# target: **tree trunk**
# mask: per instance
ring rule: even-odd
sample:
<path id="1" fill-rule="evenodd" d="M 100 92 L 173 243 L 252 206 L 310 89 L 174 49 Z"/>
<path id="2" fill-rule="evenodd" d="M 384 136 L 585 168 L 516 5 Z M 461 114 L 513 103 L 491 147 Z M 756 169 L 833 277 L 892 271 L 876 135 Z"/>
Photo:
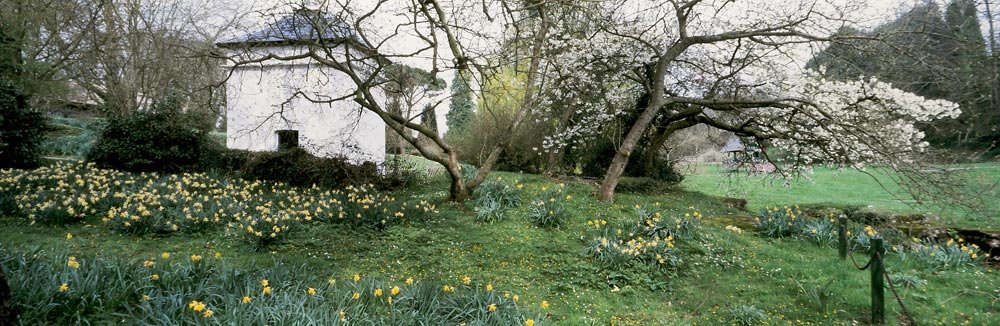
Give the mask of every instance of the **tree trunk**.
<path id="1" fill-rule="evenodd" d="M 672 133 L 668 130 L 669 124 L 658 124 L 656 127 L 650 142 L 645 151 L 641 160 L 642 168 L 642 175 L 646 177 L 652 177 L 653 169 L 659 155 L 660 150 L 664 145 L 666 141 Z"/>
<path id="2" fill-rule="evenodd" d="M 550 176 L 555 176 L 557 173 L 563 162 L 563 155 L 564 151 L 562 147 L 553 149 L 548 153 L 547 162 L 547 169 L 546 173 Z M 560 117 L 556 127 L 559 132 L 563 131 L 568 123 L 574 112 L 574 110 L 567 109 Z"/>
<path id="3" fill-rule="evenodd" d="M 607 202 L 613 202 L 614 198 L 614 191 L 633 151 L 638 142 L 662 106 L 663 102 L 661 93 L 658 96 L 654 97 L 650 104 L 640 116 L 636 122 L 632 127 L 621 145 L 618 149 L 607 171 L 598 193 L 598 199 Z"/>
<path id="4" fill-rule="evenodd" d="M 614 202 L 614 191 L 617 185 L 632 152 L 640 139 L 661 109 L 667 102 L 664 98 L 664 87 L 663 82 L 666 72 L 667 65 L 684 51 L 689 44 L 683 41 L 671 47 L 663 56 L 658 59 L 655 73 L 649 81 L 650 93 L 650 102 L 632 126 L 616 153 L 607 171 L 604 179 L 598 191 L 598 199 L 607 202 Z"/>
<path id="5" fill-rule="evenodd" d="M 449 163 L 446 167 L 447 170 L 451 179 L 449 194 L 449 198 L 451 201 L 460 202 L 466 200 L 469 196 L 469 189 L 466 188 L 465 181 L 462 176 L 461 167 L 458 160 L 457 153 L 453 152 L 449 152 L 448 163 Z"/>

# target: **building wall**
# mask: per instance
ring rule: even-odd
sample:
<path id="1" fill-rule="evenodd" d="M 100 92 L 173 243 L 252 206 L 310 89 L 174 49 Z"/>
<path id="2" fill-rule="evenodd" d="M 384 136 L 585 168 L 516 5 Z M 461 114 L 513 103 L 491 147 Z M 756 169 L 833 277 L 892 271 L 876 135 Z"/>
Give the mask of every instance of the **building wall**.
<path id="1" fill-rule="evenodd" d="M 343 155 L 355 162 L 371 161 L 381 163 L 385 158 L 385 124 L 376 114 L 364 109 L 351 98 L 330 103 L 315 103 L 309 100 L 329 100 L 353 93 L 356 87 L 347 75 L 325 66 L 304 59 L 290 62 L 270 60 L 258 65 L 246 65 L 235 68 L 227 83 L 227 148 L 257 151 L 277 150 L 278 144 L 277 130 L 287 129 L 298 130 L 300 146 L 319 156 L 330 157 Z M 253 57 L 268 53 L 287 55 L 305 50 L 295 47 L 252 48 L 253 54 L 241 50 L 240 56 Z M 381 102 L 385 102 L 380 90 L 375 92 Z"/>

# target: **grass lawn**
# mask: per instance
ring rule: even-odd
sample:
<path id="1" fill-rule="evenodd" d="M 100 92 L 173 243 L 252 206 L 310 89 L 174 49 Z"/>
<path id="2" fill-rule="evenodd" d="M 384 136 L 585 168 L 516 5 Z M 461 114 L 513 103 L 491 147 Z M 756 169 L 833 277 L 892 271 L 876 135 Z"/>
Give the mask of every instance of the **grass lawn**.
<path id="1" fill-rule="evenodd" d="M 785 185 L 784 180 L 765 176 L 730 175 L 714 164 L 690 166 L 682 187 L 690 191 L 699 191 L 710 195 L 746 198 L 750 211 L 789 204 L 817 204 L 835 206 L 853 205 L 884 213 L 907 214 L 919 213 L 935 215 L 940 219 L 934 223 L 943 226 L 984 228 L 994 230 L 1000 229 L 1000 222 L 997 218 L 1000 201 L 997 188 L 990 186 L 1000 182 L 1000 164 L 979 164 L 960 166 L 967 169 L 959 172 L 968 177 L 968 187 L 978 186 L 973 192 L 982 197 L 988 211 L 969 211 L 951 206 L 917 205 L 910 195 L 893 182 L 884 169 L 870 169 L 867 174 L 854 170 L 838 170 L 826 168 L 816 168 L 806 176 L 791 180 Z"/>
<path id="2" fill-rule="evenodd" d="M 857 271 L 849 261 L 839 261 L 834 248 L 791 238 L 763 238 L 749 229 L 737 231 L 728 226 L 743 212 L 731 210 L 714 198 L 698 192 L 682 191 L 665 194 L 619 194 L 616 205 L 603 204 L 591 197 L 592 184 L 566 183 L 565 220 L 559 228 L 539 228 L 529 220 L 531 204 L 543 188 L 552 189 L 558 182 L 538 176 L 496 172 L 506 184 L 522 184 L 524 204 L 508 212 L 504 220 L 493 223 L 477 222 L 474 204 L 444 202 L 448 182 L 441 176 L 432 177 L 424 183 L 393 193 L 397 198 L 433 198 L 439 213 L 380 231 L 321 222 L 310 223 L 290 233 L 285 241 L 257 252 L 221 227 L 198 232 L 162 235 L 129 235 L 112 232 L 97 216 L 60 226 L 30 225 L 25 218 L 0 217 L 1 246 L 18 253 L 38 251 L 43 255 L 74 255 L 88 261 L 103 256 L 135 267 L 168 251 L 175 257 L 220 254 L 219 262 L 241 271 L 261 271 L 280 266 L 302 266 L 305 275 L 322 280 L 332 276 L 345 281 L 355 274 L 381 279 L 388 284 L 402 284 L 407 277 L 459 286 L 467 275 L 476 284 L 490 284 L 498 290 L 519 295 L 518 307 L 539 317 L 537 325 L 619 325 L 732 324 L 743 320 L 759 324 L 867 324 L 870 310 L 868 271 Z M 910 255 L 889 254 L 886 264 L 889 273 L 911 281 L 899 294 L 919 324 L 991 324 L 1000 319 L 1000 274 L 982 265 L 932 269 Z M 677 241 L 677 264 L 664 273 L 650 273 L 647 267 L 615 268 L 600 262 L 587 253 L 587 245 L 599 235 L 587 221 L 606 220 L 609 230 L 624 229 L 643 223 L 634 206 L 654 207 L 666 219 L 691 219 L 683 215 L 697 209 L 704 217 L 696 220 L 697 237 Z M 752 207 L 789 203 L 822 202 L 866 203 L 865 198 L 890 210 L 898 208 L 886 196 L 860 195 L 844 184 L 831 193 L 845 194 L 838 199 L 823 196 L 819 185 L 811 185 L 798 196 L 781 197 L 778 193 L 759 197 L 749 197 Z M 685 184 L 688 189 L 710 185 L 721 176 L 691 176 Z M 887 291 L 888 323 L 896 324 L 900 309 Z M 59 281 L 42 275 L 43 291 L 54 292 Z M 243 293 L 213 293 L 220 298 L 239 296 Z M 861 264 L 868 259 L 862 254 L 856 255 Z M 820 292 L 829 293 L 829 298 L 819 299 Z M 551 305 L 543 310 L 543 300 Z"/>

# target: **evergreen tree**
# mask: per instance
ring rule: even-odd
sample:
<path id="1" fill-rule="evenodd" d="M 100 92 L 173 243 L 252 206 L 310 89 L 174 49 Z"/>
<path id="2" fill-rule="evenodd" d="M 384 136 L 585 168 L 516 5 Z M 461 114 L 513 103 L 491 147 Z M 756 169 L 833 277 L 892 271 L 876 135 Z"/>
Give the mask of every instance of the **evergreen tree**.
<path id="1" fill-rule="evenodd" d="M 461 73 L 456 74 L 451 87 L 452 96 L 449 111 L 446 115 L 446 120 L 449 132 L 461 132 L 465 130 L 472 119 L 474 108 L 471 90 Z"/>
<path id="2" fill-rule="evenodd" d="M 41 113 L 31 110 L 29 103 L 29 94 L 24 88 L 25 79 L 23 71 L 23 62 L 20 40 L 8 35 L 6 26 L 0 25 L 0 168 L 34 168 L 40 163 L 39 147 L 44 136 L 45 118 Z"/>
<path id="3" fill-rule="evenodd" d="M 946 99 L 960 104 L 963 112 L 959 119 L 945 120 L 921 126 L 932 144 L 943 147 L 970 146 L 984 146 L 975 142 L 996 125 L 989 112 L 989 87 L 988 60 L 983 35 L 980 30 L 975 5 L 972 0 L 952 0 L 943 13 L 935 2 L 927 2 L 916 6 L 896 19 L 867 32 L 844 28 L 838 33 L 843 36 L 865 36 L 877 38 L 881 42 L 872 42 L 848 39 L 834 44 L 815 56 L 807 66 L 812 68 L 825 67 L 828 78 L 851 79 L 861 76 L 875 76 L 900 88 L 930 98 Z"/>
<path id="4" fill-rule="evenodd" d="M 429 105 L 424 107 L 421 117 L 422 124 L 426 126 L 436 132 L 439 132 L 437 122 L 436 116 L 436 112 L 433 106 Z"/>

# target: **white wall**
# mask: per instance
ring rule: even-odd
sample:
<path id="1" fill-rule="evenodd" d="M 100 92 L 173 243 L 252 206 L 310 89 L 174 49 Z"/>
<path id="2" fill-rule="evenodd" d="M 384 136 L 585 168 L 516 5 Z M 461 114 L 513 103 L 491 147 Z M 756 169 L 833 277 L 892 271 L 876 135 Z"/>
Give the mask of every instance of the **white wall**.
<path id="1" fill-rule="evenodd" d="M 257 151 L 276 150 L 278 145 L 277 130 L 288 129 L 298 130 L 300 146 L 305 148 L 315 155 L 328 157 L 343 155 L 355 162 L 370 161 L 381 163 L 385 158 L 385 124 L 377 115 L 363 108 L 351 99 L 328 103 L 314 103 L 305 98 L 300 92 L 312 99 L 331 99 L 353 93 L 356 87 L 347 75 L 328 67 L 316 64 L 309 59 L 287 62 L 270 60 L 258 65 L 246 65 L 235 68 L 227 83 L 227 148 Z M 269 52 L 286 55 L 305 50 L 299 47 L 287 47 L 253 48 L 254 53 L 241 52 L 237 54 L 253 57 Z M 380 102 L 385 102 L 380 90 L 373 90 Z"/>

